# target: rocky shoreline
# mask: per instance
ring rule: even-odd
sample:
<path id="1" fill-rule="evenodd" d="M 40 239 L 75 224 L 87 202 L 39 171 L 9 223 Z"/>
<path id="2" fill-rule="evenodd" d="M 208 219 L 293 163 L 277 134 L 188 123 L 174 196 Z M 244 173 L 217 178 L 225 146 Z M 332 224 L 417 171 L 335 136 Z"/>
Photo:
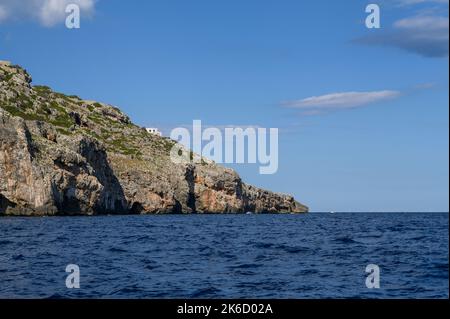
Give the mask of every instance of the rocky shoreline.
<path id="1" fill-rule="evenodd" d="M 153 214 L 174 213 L 304 213 L 309 209 L 295 200 L 292 196 L 270 192 L 245 184 L 236 172 L 208 161 L 197 164 L 176 164 L 170 161 L 169 154 L 174 141 L 147 133 L 145 129 L 133 124 L 129 117 L 113 106 L 55 92 L 45 86 L 31 86 L 31 76 L 21 67 L 0 61 L 0 215 L 40 216 L 45 215 Z"/>

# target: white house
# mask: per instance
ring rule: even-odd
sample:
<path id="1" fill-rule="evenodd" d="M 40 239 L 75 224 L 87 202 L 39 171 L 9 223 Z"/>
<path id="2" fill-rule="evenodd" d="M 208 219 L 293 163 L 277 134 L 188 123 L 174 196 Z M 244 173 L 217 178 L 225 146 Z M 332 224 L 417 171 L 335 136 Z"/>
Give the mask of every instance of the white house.
<path id="1" fill-rule="evenodd" d="M 162 136 L 162 133 L 157 129 L 159 128 L 146 128 L 146 131 L 151 134 L 159 136 Z"/>

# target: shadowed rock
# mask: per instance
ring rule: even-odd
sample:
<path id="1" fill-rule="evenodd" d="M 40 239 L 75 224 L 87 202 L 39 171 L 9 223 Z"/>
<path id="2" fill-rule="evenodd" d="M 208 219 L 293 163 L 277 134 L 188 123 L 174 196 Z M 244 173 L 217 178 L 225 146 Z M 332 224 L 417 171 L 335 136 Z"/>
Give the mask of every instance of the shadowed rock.
<path id="1" fill-rule="evenodd" d="M 249 211 L 260 213 L 296 213 L 307 212 L 307 207 L 297 202 L 292 196 L 274 193 L 245 184 L 236 172 L 209 161 L 198 164 L 175 164 L 170 159 L 170 150 L 175 142 L 165 138 L 149 134 L 143 129 L 131 123 L 130 119 L 117 108 L 107 104 L 85 100 L 55 92 L 44 86 L 31 86 L 31 78 L 23 68 L 7 64 L 0 64 L 0 214 L 15 215 L 134 214 L 171 213 L 243 213 Z"/>

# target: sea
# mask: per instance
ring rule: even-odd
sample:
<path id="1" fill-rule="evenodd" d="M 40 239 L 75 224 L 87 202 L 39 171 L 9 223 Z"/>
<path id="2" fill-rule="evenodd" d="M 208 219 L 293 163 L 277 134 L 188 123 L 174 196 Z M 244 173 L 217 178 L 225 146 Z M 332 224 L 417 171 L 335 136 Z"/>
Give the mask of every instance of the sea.
<path id="1" fill-rule="evenodd" d="M 199 215 L 157 215 L 70 217 L 0 217 L 0 298 L 137 298 L 142 299 L 163 298 L 273 298 L 277 299 L 360 298 L 449 298 L 449 213 L 311 213 L 298 215 Z"/>

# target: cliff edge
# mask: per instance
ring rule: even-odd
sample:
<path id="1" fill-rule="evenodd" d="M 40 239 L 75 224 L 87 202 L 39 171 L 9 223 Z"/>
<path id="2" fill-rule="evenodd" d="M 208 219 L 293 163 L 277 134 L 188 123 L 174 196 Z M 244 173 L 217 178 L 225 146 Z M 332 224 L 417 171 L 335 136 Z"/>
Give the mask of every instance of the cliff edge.
<path id="1" fill-rule="evenodd" d="M 208 161 L 200 164 L 175 164 L 170 160 L 169 153 L 175 142 L 169 139 L 149 134 L 144 129 L 133 124 L 128 117 L 117 108 L 107 104 L 84 100 L 76 96 L 69 96 L 55 92 L 45 86 L 31 86 L 31 76 L 21 67 L 0 60 L 0 215 L 76 215 L 117 214 L 188 213 L 243 213 L 249 211 L 257 213 L 301 213 L 309 211 L 307 207 L 294 200 L 292 196 L 274 193 L 245 184 L 236 172 Z"/>

